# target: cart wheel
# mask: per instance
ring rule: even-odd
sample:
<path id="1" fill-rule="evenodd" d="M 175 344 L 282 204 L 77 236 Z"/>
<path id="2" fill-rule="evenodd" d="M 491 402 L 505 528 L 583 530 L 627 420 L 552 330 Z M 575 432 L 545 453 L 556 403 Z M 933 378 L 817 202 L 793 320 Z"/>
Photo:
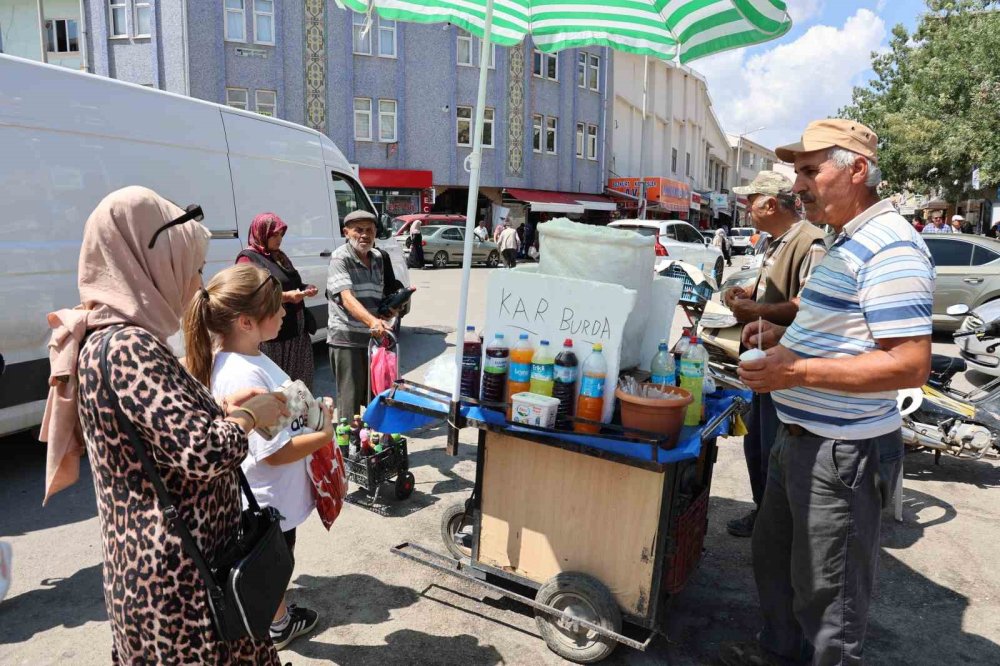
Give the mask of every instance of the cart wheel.
<path id="1" fill-rule="evenodd" d="M 395 485 L 395 495 L 398 500 L 406 500 L 412 493 L 415 486 L 415 477 L 411 472 L 407 471 L 406 472 L 402 472 L 397 475 Z"/>
<path id="2" fill-rule="evenodd" d="M 549 579 L 537 592 L 536 601 L 598 625 L 615 632 L 620 632 L 622 624 L 620 610 L 607 588 L 595 578 L 586 574 L 574 572 L 562 572 Z M 561 657 L 577 663 L 595 663 L 608 657 L 617 646 L 617 642 L 571 622 L 535 611 L 536 622 L 541 635 L 550 649 Z"/>
<path id="3" fill-rule="evenodd" d="M 472 533 L 471 521 L 466 520 L 467 510 L 465 501 L 461 501 L 446 507 L 441 520 L 441 536 L 448 552 L 456 559 L 471 558 L 473 549 L 471 545 Z"/>

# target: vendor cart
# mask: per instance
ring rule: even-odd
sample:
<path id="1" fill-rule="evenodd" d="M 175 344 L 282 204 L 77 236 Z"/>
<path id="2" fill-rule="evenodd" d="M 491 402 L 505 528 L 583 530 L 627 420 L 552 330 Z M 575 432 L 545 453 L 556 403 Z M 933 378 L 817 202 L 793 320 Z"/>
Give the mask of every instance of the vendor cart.
<path id="1" fill-rule="evenodd" d="M 392 550 L 398 555 L 474 583 L 533 608 L 542 638 L 556 654 L 579 663 L 592 663 L 606 658 L 619 643 L 644 651 L 656 635 L 670 597 L 682 589 L 701 560 L 717 436 L 727 433 L 732 416 L 745 410 L 748 400 L 738 392 L 722 392 L 705 401 L 710 423 L 700 428 L 686 428 L 676 442 L 667 442 L 655 434 L 628 432 L 605 425 L 606 436 L 578 435 L 506 422 L 502 414 L 473 401 L 463 405 L 456 425 L 479 428 L 475 485 L 470 500 L 445 511 L 441 531 L 450 557 L 416 544 L 403 543 Z M 403 381 L 370 406 L 366 419 L 379 418 L 373 411 L 399 409 L 410 414 L 409 420 L 447 416 L 449 395 Z"/>

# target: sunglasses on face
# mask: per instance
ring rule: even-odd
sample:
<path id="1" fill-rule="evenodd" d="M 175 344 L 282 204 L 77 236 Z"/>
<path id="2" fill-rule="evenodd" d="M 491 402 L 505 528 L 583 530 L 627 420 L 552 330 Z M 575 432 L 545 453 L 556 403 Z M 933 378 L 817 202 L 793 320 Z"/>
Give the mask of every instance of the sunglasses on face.
<path id="1" fill-rule="evenodd" d="M 204 219 L 202 208 L 196 204 L 192 204 L 186 207 L 186 212 L 178 218 L 166 223 L 157 229 L 150 241 L 148 245 L 148 249 L 152 249 L 157 239 L 161 233 L 172 227 L 183 224 L 191 220 L 200 221 Z"/>

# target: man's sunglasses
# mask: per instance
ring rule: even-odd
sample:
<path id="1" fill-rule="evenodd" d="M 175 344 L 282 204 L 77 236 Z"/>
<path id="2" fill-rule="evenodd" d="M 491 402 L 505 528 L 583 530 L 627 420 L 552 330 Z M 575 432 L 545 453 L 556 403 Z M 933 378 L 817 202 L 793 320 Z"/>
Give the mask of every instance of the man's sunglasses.
<path id="1" fill-rule="evenodd" d="M 148 249 L 152 249 L 159 235 L 169 228 L 183 224 L 191 220 L 200 221 L 204 219 L 202 208 L 196 204 L 192 204 L 186 207 L 186 212 L 178 218 L 166 223 L 156 230 L 148 245 Z"/>

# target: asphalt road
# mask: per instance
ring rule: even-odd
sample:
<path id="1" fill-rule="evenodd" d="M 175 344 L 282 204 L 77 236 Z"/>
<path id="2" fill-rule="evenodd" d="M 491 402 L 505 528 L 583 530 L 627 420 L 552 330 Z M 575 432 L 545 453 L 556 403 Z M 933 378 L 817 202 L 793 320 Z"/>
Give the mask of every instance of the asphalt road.
<path id="1" fill-rule="evenodd" d="M 472 445 L 463 445 L 458 458 L 445 455 L 443 431 L 436 428 L 410 437 L 411 465 L 417 480 L 416 492 L 405 503 L 388 500 L 380 511 L 370 509 L 364 496 L 355 494 L 330 533 L 313 517 L 300 529 L 292 600 L 321 612 L 318 630 L 292 644 L 282 657 L 295 664 L 564 664 L 547 649 L 527 608 L 390 554 L 389 548 L 407 540 L 440 549 L 439 517 L 446 506 L 469 496 L 475 471 Z M 942 460 L 939 466 L 929 454 L 916 453 L 906 456 L 903 523 L 884 516 L 880 578 L 868 634 L 868 657 L 871 664 L 1000 664 L 1000 569 L 995 562 L 1000 529 L 1000 511 L 991 503 L 1000 475 L 996 461 Z M 0 441 L 4 463 L 0 467 L 0 538 L 14 544 L 14 585 L 0 607 L 0 664 L 107 664 L 111 643 L 102 597 L 100 536 L 93 490 L 86 467 L 81 482 L 41 507 L 44 448 L 21 435 Z M 620 647 L 605 664 L 711 664 L 721 642 L 751 637 L 759 628 L 748 541 L 727 536 L 724 522 L 742 515 L 752 506 L 739 440 L 720 440 L 703 562 L 687 588 L 675 598 L 663 632 L 646 654 Z M 457 268 L 413 273 L 418 290 L 400 339 L 403 371 L 421 381 L 444 353 L 453 349 L 453 329 L 460 274 Z M 470 322 L 482 326 L 487 269 L 474 269 L 470 302 Z M 317 350 L 317 394 L 330 390 L 330 375 L 322 348 Z M 934 344 L 937 352 L 949 349 L 947 337 Z M 465 431 L 463 441 L 474 442 L 474 431 Z"/>

